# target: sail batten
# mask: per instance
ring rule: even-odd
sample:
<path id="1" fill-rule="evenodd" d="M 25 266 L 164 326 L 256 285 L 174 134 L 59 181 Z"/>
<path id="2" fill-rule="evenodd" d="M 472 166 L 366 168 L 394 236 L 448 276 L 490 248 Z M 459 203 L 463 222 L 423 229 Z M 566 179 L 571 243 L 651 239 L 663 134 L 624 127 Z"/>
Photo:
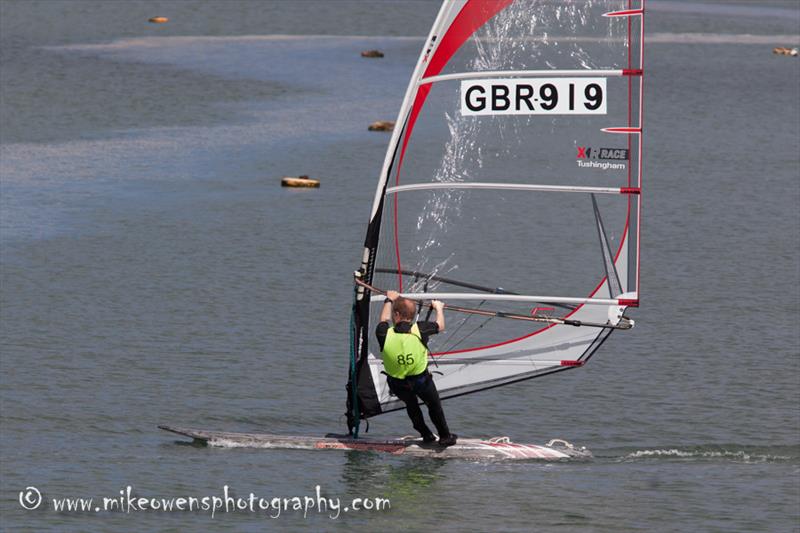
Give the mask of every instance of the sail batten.
<path id="1" fill-rule="evenodd" d="M 560 303 L 607 306 L 612 305 L 621 305 L 618 298 L 592 298 L 570 297 L 505 294 L 467 293 L 460 293 L 452 292 L 448 293 L 426 292 L 412 293 L 401 293 L 401 297 L 417 300 L 430 300 L 434 299 L 447 300 L 472 300 L 495 301 L 520 302 Z M 372 302 L 383 302 L 384 298 L 382 295 L 372 295 Z"/>
<path id="2" fill-rule="evenodd" d="M 418 85 L 423 85 L 437 82 L 468 79 L 476 79 L 492 77 L 518 77 L 525 76 L 538 77 L 597 76 L 619 77 L 626 76 L 634 76 L 643 74 L 641 70 L 627 69 L 554 69 L 550 70 L 519 70 L 464 72 L 432 76 L 421 79 Z"/>
<path id="3" fill-rule="evenodd" d="M 432 183 L 418 183 L 394 186 L 386 189 L 386 195 L 406 191 L 440 189 L 490 189 L 523 190 L 543 192 L 573 192 L 599 194 L 640 194 L 639 190 L 635 188 L 623 187 L 603 187 L 581 186 L 534 184 L 524 183 L 466 182 L 434 182 Z"/>

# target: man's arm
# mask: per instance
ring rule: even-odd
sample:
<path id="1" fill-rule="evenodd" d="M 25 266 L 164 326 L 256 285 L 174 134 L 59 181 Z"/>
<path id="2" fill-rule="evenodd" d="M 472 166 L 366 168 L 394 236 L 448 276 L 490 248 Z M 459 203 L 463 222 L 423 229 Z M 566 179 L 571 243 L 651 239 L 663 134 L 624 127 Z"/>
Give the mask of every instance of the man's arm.
<path id="1" fill-rule="evenodd" d="M 389 327 L 388 322 L 380 322 L 375 329 L 375 333 L 381 352 L 383 350 Z"/>
<path id="2" fill-rule="evenodd" d="M 437 300 L 432 300 L 431 305 L 436 312 L 435 322 L 438 326 L 440 334 L 445 329 L 444 306 L 444 302 Z"/>
<path id="3" fill-rule="evenodd" d="M 395 291 L 389 290 L 386 294 L 387 300 L 385 301 L 381 311 L 380 322 L 387 322 L 391 319 L 392 315 L 392 303 L 399 297 L 399 293 Z"/>

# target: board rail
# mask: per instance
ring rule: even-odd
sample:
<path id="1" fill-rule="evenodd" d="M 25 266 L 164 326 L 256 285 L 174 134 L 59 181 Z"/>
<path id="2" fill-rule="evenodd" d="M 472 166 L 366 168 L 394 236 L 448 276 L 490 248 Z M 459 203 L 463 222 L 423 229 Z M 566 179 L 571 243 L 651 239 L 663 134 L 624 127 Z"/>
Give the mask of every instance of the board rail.
<path id="1" fill-rule="evenodd" d="M 176 434 L 192 438 L 194 444 L 223 447 L 239 447 L 273 449 L 332 450 L 383 452 L 395 455 L 444 458 L 516 460 L 523 459 L 554 461 L 581 459 L 591 459 L 591 453 L 584 447 L 576 447 L 565 441 L 556 438 L 543 445 L 513 443 L 506 437 L 497 437 L 490 439 L 459 438 L 457 444 L 447 447 L 441 446 L 437 443 L 423 443 L 421 439 L 412 437 L 396 438 L 368 438 L 363 437 L 355 439 L 348 435 L 328 434 L 323 437 L 253 433 L 223 432 L 164 425 L 159 425 L 160 429 Z"/>

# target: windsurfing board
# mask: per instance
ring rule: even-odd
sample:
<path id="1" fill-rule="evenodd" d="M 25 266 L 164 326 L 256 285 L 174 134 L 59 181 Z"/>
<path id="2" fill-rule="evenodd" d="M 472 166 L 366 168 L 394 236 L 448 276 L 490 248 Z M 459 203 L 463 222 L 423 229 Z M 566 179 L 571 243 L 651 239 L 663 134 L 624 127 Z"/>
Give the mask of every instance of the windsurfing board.
<path id="1" fill-rule="evenodd" d="M 507 437 L 496 437 L 488 440 L 469 438 L 459 438 L 457 444 L 447 447 L 441 446 L 437 443 L 423 443 L 421 439 L 411 437 L 391 439 L 371 438 L 353 438 L 349 435 L 328 434 L 324 437 L 306 436 L 292 436 L 256 433 L 242 433 L 213 431 L 172 426 L 159 426 L 160 429 L 191 438 L 195 444 L 225 447 L 240 447 L 274 449 L 331 450 L 365 451 L 384 452 L 396 455 L 445 458 L 508 460 L 531 459 L 550 461 L 577 459 L 590 459 L 593 455 L 584 447 L 578 448 L 567 442 L 559 439 L 552 440 L 545 445 L 521 444 L 511 442 Z"/>

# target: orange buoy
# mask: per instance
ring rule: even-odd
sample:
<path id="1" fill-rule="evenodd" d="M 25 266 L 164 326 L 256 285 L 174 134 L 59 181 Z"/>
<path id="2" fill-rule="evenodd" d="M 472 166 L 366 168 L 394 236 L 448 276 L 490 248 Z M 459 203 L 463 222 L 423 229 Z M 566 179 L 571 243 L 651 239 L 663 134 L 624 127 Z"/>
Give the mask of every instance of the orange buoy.
<path id="1" fill-rule="evenodd" d="M 369 125 L 368 128 L 369 131 L 393 131 L 395 125 L 395 121 L 376 121 Z"/>
<path id="2" fill-rule="evenodd" d="M 384 57 L 384 53 L 378 50 L 368 50 L 360 52 L 362 57 L 371 58 L 380 58 Z"/>
<path id="3" fill-rule="evenodd" d="M 151 23 L 161 24 L 162 23 L 166 23 L 170 20 L 167 17 L 159 16 L 155 17 L 153 17 L 148 20 Z"/>
<path id="4" fill-rule="evenodd" d="M 306 174 L 301 176 L 293 177 L 283 177 L 281 181 L 281 186 L 284 187 L 307 188 L 318 188 L 320 184 L 319 180 L 309 178 Z"/>

